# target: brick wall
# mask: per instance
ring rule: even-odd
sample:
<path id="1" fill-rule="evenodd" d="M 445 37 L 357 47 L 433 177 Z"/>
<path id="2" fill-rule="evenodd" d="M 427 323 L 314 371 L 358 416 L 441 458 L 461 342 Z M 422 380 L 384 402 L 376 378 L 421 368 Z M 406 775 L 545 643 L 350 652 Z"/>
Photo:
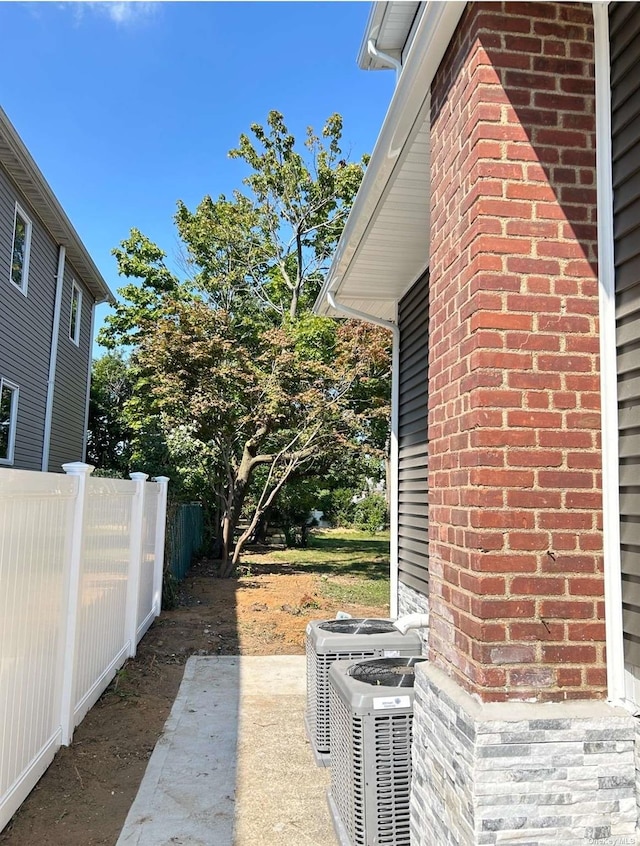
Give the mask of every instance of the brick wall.
<path id="1" fill-rule="evenodd" d="M 486 701 L 508 699 L 558 700 L 602 697 L 605 685 L 603 598 L 601 547 L 601 475 L 597 314 L 594 78 L 591 7 L 585 4 L 525 3 L 475 3 L 468 6 L 432 87 L 432 162 L 429 423 L 430 550 L 430 657 L 467 689 Z"/>

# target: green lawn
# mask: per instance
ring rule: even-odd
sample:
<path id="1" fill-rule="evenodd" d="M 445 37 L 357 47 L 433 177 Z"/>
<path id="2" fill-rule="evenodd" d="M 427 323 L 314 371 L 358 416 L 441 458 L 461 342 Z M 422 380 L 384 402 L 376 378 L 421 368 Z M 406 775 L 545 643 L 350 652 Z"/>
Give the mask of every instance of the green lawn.
<path id="1" fill-rule="evenodd" d="M 317 574 L 319 589 L 324 595 L 346 603 L 387 606 L 389 601 L 389 532 L 381 532 L 373 535 L 352 530 L 315 530 L 311 535 L 307 549 L 292 549 L 273 551 L 268 555 L 273 562 L 290 564 L 298 571 Z"/>

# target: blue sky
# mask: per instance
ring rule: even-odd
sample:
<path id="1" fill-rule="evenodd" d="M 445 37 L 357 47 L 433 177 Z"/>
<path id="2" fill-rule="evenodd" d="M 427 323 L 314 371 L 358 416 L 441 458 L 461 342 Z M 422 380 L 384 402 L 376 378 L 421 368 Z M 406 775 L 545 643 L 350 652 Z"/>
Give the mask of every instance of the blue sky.
<path id="1" fill-rule="evenodd" d="M 355 157 L 372 150 L 394 87 L 394 73 L 359 71 L 355 60 L 370 7 L 368 2 L 310 2 L 0 3 L 0 26 L 4 40 L 0 56 L 1 102 L 114 292 L 121 283 L 111 251 L 135 225 L 173 257 L 178 251 L 172 220 L 177 198 L 194 207 L 205 194 L 218 195 L 240 187 L 246 171 L 241 161 L 229 160 L 226 154 L 253 122 L 263 123 L 270 108 L 281 111 L 294 134 L 301 138 L 308 123 L 318 130 L 333 111 L 343 114 L 345 149 Z M 106 313 L 105 305 L 98 308 L 98 325 Z"/>

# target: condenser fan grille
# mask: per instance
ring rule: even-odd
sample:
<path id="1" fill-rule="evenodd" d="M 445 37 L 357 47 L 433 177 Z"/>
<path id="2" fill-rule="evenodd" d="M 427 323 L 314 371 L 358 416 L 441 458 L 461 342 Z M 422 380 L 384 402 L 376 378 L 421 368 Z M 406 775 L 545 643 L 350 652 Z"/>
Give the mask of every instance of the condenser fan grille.
<path id="1" fill-rule="evenodd" d="M 350 676 L 359 681 L 375 686 L 381 686 L 395 688 L 405 687 L 413 688 L 415 674 L 414 665 L 423 659 L 416 657 L 392 657 L 390 658 L 381 658 L 362 662 L 353 666 L 348 672 Z"/>
<path id="2" fill-rule="evenodd" d="M 368 635 L 383 634 L 397 632 L 397 630 L 390 621 L 381 619 L 358 619 L 351 618 L 345 619 L 329 620 L 320 624 L 317 628 L 334 633 Z"/>
<path id="3" fill-rule="evenodd" d="M 376 651 L 368 650 L 317 654 L 307 641 L 307 716 L 312 737 L 316 751 L 321 754 L 329 754 L 330 750 L 329 682 L 328 674 L 331 664 L 337 660 L 356 660 L 373 657 Z"/>

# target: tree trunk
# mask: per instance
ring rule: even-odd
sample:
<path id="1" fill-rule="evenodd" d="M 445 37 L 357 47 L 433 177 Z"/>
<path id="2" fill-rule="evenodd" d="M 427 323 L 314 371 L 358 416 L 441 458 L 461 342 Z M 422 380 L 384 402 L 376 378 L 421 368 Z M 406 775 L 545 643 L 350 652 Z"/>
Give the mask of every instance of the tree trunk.
<path id="1" fill-rule="evenodd" d="M 290 317 L 292 320 L 296 318 L 298 309 L 299 299 L 302 290 L 303 280 L 303 261 L 302 238 L 300 232 L 296 232 L 296 239 L 297 269 L 296 277 L 296 281 L 292 292 L 292 296 L 290 306 Z"/>
<path id="2" fill-rule="evenodd" d="M 231 570 L 229 566 L 230 553 L 233 546 L 233 536 L 235 527 L 232 521 L 230 512 L 228 510 L 223 516 L 221 526 L 221 543 L 220 554 L 221 564 L 220 573 L 221 577 L 225 578 L 231 575 Z"/>
<path id="3" fill-rule="evenodd" d="M 269 527 L 270 515 L 271 509 L 267 509 L 263 515 L 260 518 L 252 536 L 248 539 L 251 544 L 259 544 L 263 545 L 266 544 L 267 538 L 267 534 Z"/>
<path id="4" fill-rule="evenodd" d="M 223 517 L 222 525 L 223 545 L 220 575 L 224 578 L 230 577 L 234 572 L 237 562 L 237 558 L 234 554 L 234 536 L 237 525 L 240 518 L 248 486 L 253 468 L 252 456 L 247 445 L 244 447 L 243 456 L 233 483 L 233 490 L 230 498 L 230 502 Z"/>

